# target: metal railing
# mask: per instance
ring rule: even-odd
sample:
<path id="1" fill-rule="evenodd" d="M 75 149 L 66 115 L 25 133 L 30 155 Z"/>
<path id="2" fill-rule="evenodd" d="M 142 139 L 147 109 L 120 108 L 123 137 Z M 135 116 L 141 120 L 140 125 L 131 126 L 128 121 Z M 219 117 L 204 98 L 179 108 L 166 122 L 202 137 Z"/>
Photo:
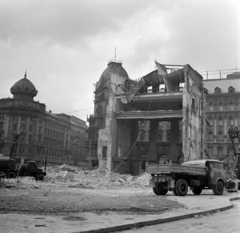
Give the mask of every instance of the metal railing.
<path id="1" fill-rule="evenodd" d="M 236 69 L 232 69 L 216 70 L 206 71 L 202 71 L 201 74 L 202 75 L 204 79 L 221 79 L 226 78 L 227 75 L 230 74 L 237 72 L 240 72 L 240 68 L 234 68 Z"/>

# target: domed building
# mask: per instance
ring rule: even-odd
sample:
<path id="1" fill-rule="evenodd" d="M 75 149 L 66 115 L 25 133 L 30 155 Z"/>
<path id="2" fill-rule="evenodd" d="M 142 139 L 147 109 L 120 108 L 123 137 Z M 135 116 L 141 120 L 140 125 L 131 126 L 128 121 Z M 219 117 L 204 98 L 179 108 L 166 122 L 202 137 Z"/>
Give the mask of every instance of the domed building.
<path id="1" fill-rule="evenodd" d="M 47 112 L 45 104 L 39 102 L 34 100 L 38 92 L 32 82 L 27 78 L 27 74 L 25 73 L 24 77 L 18 81 L 9 89 L 14 98 L 6 98 L 0 99 L 0 154 L 13 157 L 19 162 L 22 160 L 28 161 L 33 160 L 42 165 L 47 157 L 48 164 L 61 164 L 65 163 L 78 165 L 82 160 L 86 165 L 86 155 L 84 146 L 86 138 L 86 122 L 73 116 L 71 116 L 64 114 L 53 114 L 51 111 Z M 13 150 L 12 150 L 14 142 L 18 137 L 17 144 L 18 146 Z"/>
<path id="2" fill-rule="evenodd" d="M 20 80 L 13 85 L 10 90 L 13 95 L 13 99 L 27 100 L 32 101 L 33 101 L 33 99 L 37 94 L 38 91 L 37 91 L 35 87 L 30 80 L 27 79 L 27 75 L 25 71 L 25 73 L 24 78 Z"/>

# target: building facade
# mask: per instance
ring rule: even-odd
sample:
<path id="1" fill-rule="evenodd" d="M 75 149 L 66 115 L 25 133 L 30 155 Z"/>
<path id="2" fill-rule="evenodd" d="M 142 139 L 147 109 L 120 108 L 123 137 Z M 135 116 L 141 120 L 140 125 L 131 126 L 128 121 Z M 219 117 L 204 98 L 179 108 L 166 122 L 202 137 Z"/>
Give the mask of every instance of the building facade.
<path id="1" fill-rule="evenodd" d="M 26 161 L 33 160 L 42 165 L 47 157 L 48 164 L 58 164 L 85 165 L 87 164 L 86 159 L 85 142 L 87 137 L 86 131 L 87 129 L 86 122 L 73 116 L 71 116 L 64 114 L 53 114 L 51 111 L 47 112 L 45 104 L 34 101 L 34 97 L 37 95 L 37 91 L 34 85 L 27 78 L 25 73 L 24 78 L 15 83 L 10 90 L 13 95 L 13 98 L 6 98 L 0 99 L 0 154 L 8 156 L 10 152 L 14 138 L 23 128 L 23 132 L 21 133 L 17 142 L 16 160 L 19 161 L 22 159 Z"/>
<path id="2" fill-rule="evenodd" d="M 112 59 L 102 74 L 99 80 L 96 84 L 94 106 L 94 114 L 88 118 L 89 124 L 89 143 L 91 145 L 88 158 L 97 163 L 98 160 L 100 168 L 105 167 L 114 172 L 125 173 L 129 173 L 135 175 L 142 173 L 145 169 L 146 162 L 163 162 L 171 161 L 175 163 L 201 158 L 205 158 L 204 149 L 205 126 L 204 113 L 205 96 L 203 91 L 202 76 L 188 65 L 183 66 L 176 68 L 169 68 L 163 76 L 162 65 L 156 63 L 157 69 L 137 80 L 130 79 L 121 62 Z"/>
<path id="3" fill-rule="evenodd" d="M 238 127 L 240 130 L 240 72 L 233 72 L 235 73 L 228 74 L 226 78 L 216 79 L 208 79 L 203 80 L 204 87 L 208 91 L 207 100 L 207 107 L 206 112 L 208 124 L 206 130 L 206 143 L 208 150 L 209 157 L 216 159 L 221 159 L 226 157 L 223 161 L 227 164 L 231 166 L 233 163 L 234 156 L 232 143 L 229 137 L 228 133 L 229 127 Z M 239 142 L 235 141 L 235 146 L 238 146 Z"/>

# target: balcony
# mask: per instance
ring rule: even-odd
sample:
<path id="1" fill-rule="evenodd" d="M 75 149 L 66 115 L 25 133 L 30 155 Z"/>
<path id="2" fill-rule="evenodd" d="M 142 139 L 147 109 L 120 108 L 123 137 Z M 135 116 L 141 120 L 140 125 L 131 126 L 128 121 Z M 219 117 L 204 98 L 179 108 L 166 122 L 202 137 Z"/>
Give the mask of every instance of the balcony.
<path id="1" fill-rule="evenodd" d="M 126 119 L 130 120 L 131 119 L 160 119 L 165 118 L 163 119 L 170 118 L 182 118 L 183 114 L 182 110 L 157 110 L 153 111 L 121 111 L 117 113 L 117 115 L 116 119 L 121 120 Z"/>
<path id="2" fill-rule="evenodd" d="M 88 119 L 88 116 L 87 119 L 88 123 L 90 121 L 94 121 L 98 119 L 102 119 L 103 117 L 103 115 L 90 115 Z"/>

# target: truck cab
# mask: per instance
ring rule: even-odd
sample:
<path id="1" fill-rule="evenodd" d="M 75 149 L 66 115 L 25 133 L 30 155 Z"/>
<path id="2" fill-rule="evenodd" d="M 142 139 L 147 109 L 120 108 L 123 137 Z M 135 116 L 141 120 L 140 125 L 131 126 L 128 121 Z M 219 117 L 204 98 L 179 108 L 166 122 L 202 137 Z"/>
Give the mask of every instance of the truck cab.
<path id="1" fill-rule="evenodd" d="M 209 188 L 213 188 L 213 186 L 215 186 L 218 181 L 221 181 L 223 183 L 224 187 L 227 181 L 227 176 L 225 168 L 224 170 L 224 165 L 222 161 L 210 159 L 206 159 L 208 160 L 195 160 L 186 162 L 181 165 L 186 166 L 190 166 L 195 167 L 193 166 L 200 167 L 204 167 L 206 170 L 206 186 Z"/>
<path id="2" fill-rule="evenodd" d="M 29 161 L 25 164 L 22 164 L 20 167 L 19 172 L 19 176 L 31 176 L 35 177 L 36 180 L 43 180 L 44 178 L 45 175 L 46 177 L 46 172 L 43 171 L 43 169 L 38 168 L 36 162 L 34 161 Z"/>

